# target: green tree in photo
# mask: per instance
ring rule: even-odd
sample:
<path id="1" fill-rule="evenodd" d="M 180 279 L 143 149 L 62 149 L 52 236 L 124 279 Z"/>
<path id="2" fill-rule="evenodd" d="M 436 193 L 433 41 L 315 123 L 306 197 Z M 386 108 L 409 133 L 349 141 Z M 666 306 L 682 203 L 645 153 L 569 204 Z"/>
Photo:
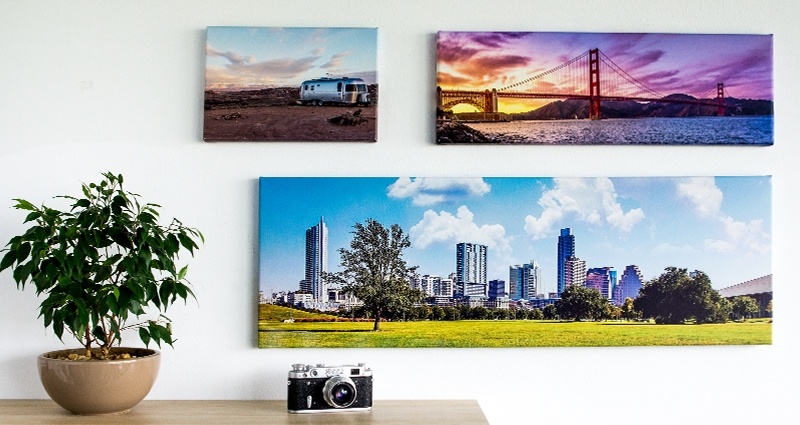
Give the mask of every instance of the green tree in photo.
<path id="1" fill-rule="evenodd" d="M 365 223 L 355 223 L 350 248 L 339 248 L 343 271 L 335 273 L 327 273 L 325 277 L 328 283 L 341 285 L 344 293 L 353 295 L 363 302 L 365 308 L 374 320 L 373 330 L 380 331 L 380 322 L 383 317 L 401 317 L 424 298 L 424 294 L 420 291 L 411 288 L 408 283 L 416 268 L 408 266 L 403 257 L 403 251 L 410 246 L 410 240 L 403 232 L 399 225 L 395 224 L 388 228 L 373 219 L 367 219 Z"/>
<path id="2" fill-rule="evenodd" d="M 600 292 L 595 289 L 576 285 L 570 285 L 563 292 L 560 300 L 556 304 L 556 309 L 559 316 L 563 319 L 570 319 L 578 321 L 601 319 L 606 312 L 607 300 L 603 298 Z"/>
<path id="3" fill-rule="evenodd" d="M 643 317 L 655 319 L 656 323 L 673 324 L 683 323 L 690 320 L 700 323 L 723 322 L 727 320 L 725 313 L 727 306 L 717 291 L 712 288 L 710 279 L 706 274 L 700 271 L 696 271 L 690 275 L 687 270 L 674 267 L 668 267 L 663 274 L 647 283 L 642 287 L 637 298 L 634 302 L 634 308 L 642 313 Z"/>
<path id="4" fill-rule="evenodd" d="M 732 302 L 732 312 L 736 320 L 738 320 L 750 318 L 758 314 L 760 310 L 758 303 L 754 298 L 747 296 L 736 296 Z"/>
<path id="5" fill-rule="evenodd" d="M 542 311 L 544 320 L 554 320 L 558 319 L 558 313 L 555 305 L 553 304 L 548 304 Z"/>
<path id="6" fill-rule="evenodd" d="M 716 302 L 716 306 L 711 322 L 718 323 L 724 323 L 730 320 L 733 314 L 733 305 L 728 299 L 720 297 L 718 301 Z"/>
<path id="7" fill-rule="evenodd" d="M 620 308 L 620 312 L 621 316 L 624 320 L 633 320 L 638 318 L 639 316 L 638 312 L 634 308 L 634 301 L 631 297 L 627 297 Z"/>

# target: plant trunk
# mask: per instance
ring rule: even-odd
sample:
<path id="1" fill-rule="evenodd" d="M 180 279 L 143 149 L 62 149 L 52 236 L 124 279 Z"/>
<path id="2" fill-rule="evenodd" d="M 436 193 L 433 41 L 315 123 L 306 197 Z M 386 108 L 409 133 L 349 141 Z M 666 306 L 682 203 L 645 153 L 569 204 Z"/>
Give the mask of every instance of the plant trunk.
<path id="1" fill-rule="evenodd" d="M 87 358 L 91 358 L 92 354 L 91 349 L 91 335 L 88 325 L 85 332 L 85 342 L 84 346 L 85 350 L 85 355 Z"/>

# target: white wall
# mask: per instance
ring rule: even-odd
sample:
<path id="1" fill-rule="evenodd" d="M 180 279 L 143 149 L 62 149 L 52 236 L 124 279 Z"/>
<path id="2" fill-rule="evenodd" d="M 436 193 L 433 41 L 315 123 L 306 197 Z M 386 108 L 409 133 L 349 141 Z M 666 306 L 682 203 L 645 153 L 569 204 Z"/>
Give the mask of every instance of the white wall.
<path id="1" fill-rule="evenodd" d="M 162 371 L 150 399 L 284 399 L 287 368 L 295 362 L 367 362 L 376 370 L 376 399 L 478 399 L 491 423 L 647 423 L 785 423 L 784 417 L 796 417 L 794 390 L 798 379 L 798 322 L 789 310 L 798 293 L 794 276 L 794 242 L 800 239 L 794 219 L 800 200 L 796 187 L 800 106 L 800 8 L 795 0 L 771 1 L 622 0 L 388 1 L 2 1 L 0 11 L 0 244 L 23 229 L 21 212 L 9 208 L 16 196 L 42 203 L 55 194 L 73 193 L 81 181 L 94 181 L 103 169 L 125 174 L 128 187 L 165 206 L 165 213 L 203 230 L 208 241 L 189 268 L 199 301 L 170 311 L 179 340 L 175 349 L 164 350 Z M 774 194 L 774 282 L 777 306 L 773 345 L 756 347 L 475 349 L 257 349 L 255 327 L 257 178 L 263 175 L 393 176 L 397 175 L 502 176 L 744 175 L 772 173 Z M 772 147 L 697 147 L 437 146 L 433 143 L 434 33 L 439 30 L 774 33 L 776 144 Z M 204 28 L 210 25 L 378 27 L 381 100 L 377 143 L 203 143 Z M 36 318 L 38 301 L 32 291 L 16 291 L 9 271 L 0 275 L 0 398 L 46 398 L 34 369 L 34 356 L 62 345 Z"/>

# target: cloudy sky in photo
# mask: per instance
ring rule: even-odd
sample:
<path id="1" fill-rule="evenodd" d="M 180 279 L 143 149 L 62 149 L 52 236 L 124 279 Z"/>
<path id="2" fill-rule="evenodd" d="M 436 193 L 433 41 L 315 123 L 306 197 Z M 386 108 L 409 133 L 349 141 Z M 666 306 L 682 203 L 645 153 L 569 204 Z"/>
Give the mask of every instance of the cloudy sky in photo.
<path id="1" fill-rule="evenodd" d="M 305 231 L 323 218 L 329 230 L 329 271 L 339 271 L 338 249 L 349 246 L 354 224 L 372 218 L 386 225 L 399 224 L 413 243 L 404 256 L 409 264 L 419 266 L 419 273 L 445 277 L 455 271 L 455 245 L 461 241 L 487 245 L 489 279 L 508 279 L 508 266 L 535 261 L 540 265 L 546 290 L 555 292 L 557 239 L 561 228 L 571 227 L 576 237 L 576 255 L 587 262 L 587 267 L 613 267 L 620 274 L 627 265 L 638 265 L 647 280 L 657 276 L 668 266 L 705 271 L 718 289 L 771 273 L 771 184 L 769 176 L 740 177 L 632 178 L 260 178 L 259 212 L 259 253 L 260 287 L 263 291 L 297 290 L 304 273 Z"/>
<path id="2" fill-rule="evenodd" d="M 717 83 L 723 83 L 728 97 L 772 100 L 773 96 L 772 35 L 708 34 L 610 33 L 502 32 L 439 32 L 437 36 L 437 84 L 445 89 L 480 90 L 509 87 L 546 72 L 595 48 L 631 76 L 652 90 L 665 95 L 680 93 L 704 98 L 715 97 Z M 518 112 L 532 109 L 553 100 L 528 100 L 500 99 L 501 112 Z M 587 87 L 555 87 L 560 83 L 553 81 L 554 87 L 538 86 L 538 90 L 569 92 L 583 90 Z M 518 91 L 533 91 L 531 84 L 522 84 L 511 88 Z M 575 70 L 572 80 L 579 74 L 588 82 L 588 66 L 586 73 Z M 601 94 L 612 89 L 601 85 Z M 550 80 L 542 78 L 543 85 Z"/>
<path id="3" fill-rule="evenodd" d="M 376 83 L 377 29 L 371 28 L 232 27 L 208 27 L 206 41 L 206 89 L 229 90 L 292 86 L 298 86 L 303 80 L 328 76 L 337 77 L 347 76 L 363 78 L 368 84 Z"/>

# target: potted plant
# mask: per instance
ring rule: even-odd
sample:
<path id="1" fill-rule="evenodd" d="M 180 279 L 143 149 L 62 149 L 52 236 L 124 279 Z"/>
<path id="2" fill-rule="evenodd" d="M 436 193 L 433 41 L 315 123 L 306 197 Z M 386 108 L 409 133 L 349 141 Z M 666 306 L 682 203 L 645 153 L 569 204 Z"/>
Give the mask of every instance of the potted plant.
<path id="1" fill-rule="evenodd" d="M 0 272 L 10 267 L 18 289 L 32 284 L 44 298 L 38 309 L 44 322 L 62 342 L 65 333 L 74 336 L 83 348 L 46 353 L 38 357 L 39 373 L 46 391 L 56 403 L 76 414 L 100 414 L 126 412 L 147 395 L 158 372 L 160 353 L 152 349 L 120 347 L 124 333 L 134 330 L 147 348 L 152 341 L 160 348 L 162 342 L 172 346 L 171 321 L 164 314 L 169 306 L 178 300 L 194 296 L 186 279 L 187 267 L 177 265 L 181 251 L 193 254 L 203 240 L 201 232 L 173 219 L 166 226 L 159 223 L 159 204 L 139 203 L 140 196 L 123 189 L 123 176 L 105 172 L 100 183 L 82 184 L 82 197 L 62 196 L 71 206 L 64 211 L 44 206 L 39 207 L 23 199 L 15 199 L 14 208 L 28 212 L 24 222 L 34 224 L 22 234 L 11 238 L 0 261 Z"/>

